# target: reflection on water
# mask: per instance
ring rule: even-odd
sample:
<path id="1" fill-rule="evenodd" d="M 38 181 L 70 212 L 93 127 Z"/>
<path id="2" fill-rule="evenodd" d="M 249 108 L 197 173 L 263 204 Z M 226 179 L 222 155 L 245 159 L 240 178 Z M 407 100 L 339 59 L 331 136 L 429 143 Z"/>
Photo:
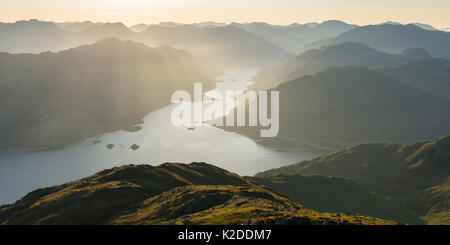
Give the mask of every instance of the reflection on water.
<path id="1" fill-rule="evenodd" d="M 170 122 L 171 109 L 176 105 L 171 105 L 151 113 L 145 118 L 140 131 L 134 132 L 121 131 L 104 134 L 88 140 L 83 141 L 61 150 L 30 153 L 22 150 L 14 150 L 0 151 L 0 203 L 11 203 L 35 188 L 59 184 L 90 175 L 103 169 L 125 164 L 145 164 L 158 165 L 164 162 L 185 162 L 202 161 L 207 162 L 242 175 L 252 175 L 260 171 L 270 169 L 312 158 L 324 152 L 307 146 L 288 151 L 272 150 L 259 145 L 249 138 L 206 125 L 194 128 L 174 127 Z M 217 90 L 243 90 L 251 84 L 251 79 L 256 73 L 257 69 L 232 70 L 217 78 L 225 83 L 220 83 Z M 138 145 L 139 149 L 133 151 L 130 147 L 134 144 Z"/>

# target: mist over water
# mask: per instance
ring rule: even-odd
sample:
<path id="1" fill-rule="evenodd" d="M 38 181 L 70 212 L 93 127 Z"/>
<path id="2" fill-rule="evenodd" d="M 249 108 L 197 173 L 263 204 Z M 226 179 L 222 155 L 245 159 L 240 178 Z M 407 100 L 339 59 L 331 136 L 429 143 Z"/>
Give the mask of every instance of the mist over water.
<path id="1" fill-rule="evenodd" d="M 63 183 L 90 175 L 107 168 L 128 164 L 145 164 L 158 165 L 165 162 L 178 162 L 187 163 L 195 161 L 203 161 L 242 175 L 252 175 L 261 171 L 279 167 L 315 157 L 324 153 L 324 149 L 316 149 L 309 146 L 300 147 L 282 151 L 263 147 L 253 140 L 242 135 L 205 125 L 189 130 L 185 127 L 174 127 L 170 121 L 170 114 L 175 105 L 170 105 L 146 115 L 141 131 L 133 132 L 119 131 L 105 134 L 74 144 L 63 149 L 50 151 L 34 152 L 27 150 L 0 150 L 0 204 L 12 203 L 29 192 L 37 188 Z M 248 86 L 252 84 L 251 79 L 257 73 L 259 69 L 240 69 L 227 71 L 216 79 L 223 81 L 216 90 L 222 91 L 229 90 L 244 90 Z M 129 149 L 133 144 L 137 144 L 140 148 L 136 150 Z M 108 143 L 115 146 L 111 149 L 107 148 Z"/>

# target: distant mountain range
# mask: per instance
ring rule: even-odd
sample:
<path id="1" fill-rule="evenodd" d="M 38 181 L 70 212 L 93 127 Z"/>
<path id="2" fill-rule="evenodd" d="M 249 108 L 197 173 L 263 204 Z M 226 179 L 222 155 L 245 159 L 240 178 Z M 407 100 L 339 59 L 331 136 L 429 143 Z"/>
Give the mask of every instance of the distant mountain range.
<path id="1" fill-rule="evenodd" d="M 137 39 L 145 43 L 153 45 L 168 45 L 174 47 L 179 47 L 188 50 L 192 50 L 193 54 L 198 54 L 209 59 L 226 66 L 239 66 L 239 64 L 245 64 L 248 66 L 262 66 L 281 62 L 293 56 L 289 52 L 254 34 L 233 26 L 216 27 L 208 28 L 201 28 L 189 25 L 184 25 L 176 27 L 171 27 L 153 26 L 140 33 Z"/>
<path id="2" fill-rule="evenodd" d="M 425 30 L 435 31 L 439 30 L 430 25 L 421 23 L 409 23 L 411 24 L 421 28 Z M 398 22 L 388 21 L 381 24 L 381 25 L 385 24 L 398 25 L 402 25 L 402 24 Z"/>
<path id="3" fill-rule="evenodd" d="M 356 145 L 340 151 L 296 164 L 277 169 L 273 169 L 256 175 L 260 177 L 276 176 L 281 173 L 290 174 L 294 173 L 306 175 L 311 174 L 317 174 L 325 176 L 339 176 L 352 179 L 367 188 L 380 194 L 393 197 L 417 212 L 430 224 L 450 224 L 449 207 L 450 169 L 449 163 L 450 159 L 450 135 L 433 141 L 428 141 L 407 145 L 384 144 L 378 143 Z"/>
<path id="4" fill-rule="evenodd" d="M 240 133 L 258 139 L 262 143 L 277 147 L 279 139 L 286 139 L 303 142 L 307 142 L 338 149 L 352 144 L 373 141 L 405 143 L 439 137 L 450 133 L 450 61 L 444 59 L 431 57 L 424 49 L 409 49 L 400 54 L 391 54 L 380 52 L 363 44 L 351 42 L 346 42 L 341 44 L 308 51 L 297 56 L 279 67 L 265 69 L 256 76 L 253 87 L 259 89 L 269 89 L 280 92 L 280 102 L 279 109 L 280 121 L 278 138 L 261 139 L 257 127 L 223 127 L 223 129 Z"/>
<path id="5" fill-rule="evenodd" d="M 77 32 L 82 31 L 92 26 L 101 25 L 105 24 L 104 23 L 98 22 L 95 23 L 90 21 L 85 21 L 81 22 L 68 22 L 54 23 L 60 28 L 68 31 Z"/>
<path id="6" fill-rule="evenodd" d="M 305 45 L 305 50 L 313 48 L 319 48 L 323 46 L 328 46 L 350 41 L 363 43 L 371 47 L 384 52 L 398 53 L 406 49 L 419 48 L 427 50 L 432 56 L 450 59 L 450 33 L 439 31 L 432 31 L 421 28 L 414 24 L 402 25 L 382 24 L 384 25 L 373 25 L 357 27 L 350 30 L 335 37 L 321 40 L 306 46 Z"/>
<path id="7" fill-rule="evenodd" d="M 14 53 L 38 53 L 48 51 L 58 51 L 86 44 L 90 44 L 105 38 L 113 37 L 125 40 L 133 40 L 154 46 L 167 45 L 188 50 L 193 55 L 208 58 L 216 63 L 234 66 L 262 66 L 279 62 L 292 57 L 291 53 L 254 34 L 233 26 L 223 26 L 219 23 L 201 23 L 190 25 L 174 23 L 163 23 L 147 26 L 143 25 L 135 26 L 131 29 L 120 23 L 104 23 L 82 22 L 57 23 L 34 20 L 20 21 L 13 23 L 0 23 L 0 51 Z M 139 32 L 131 30 L 138 28 Z"/>
<path id="8" fill-rule="evenodd" d="M 46 22 L 35 20 L 31 20 L 29 21 L 18 21 L 14 23 L 0 23 L 0 52 L 21 53 L 37 53 L 47 51 L 52 51 L 61 50 L 74 47 L 75 33 L 59 28 L 52 22 Z"/>
<path id="9" fill-rule="evenodd" d="M 365 44 L 353 42 L 345 42 L 340 44 L 309 50 L 293 58 L 287 62 L 279 66 L 266 69 L 260 72 L 254 79 L 256 88 L 271 88 L 281 83 L 306 75 L 312 75 L 316 73 L 332 67 L 359 66 L 367 67 L 390 76 L 398 80 L 446 99 L 450 99 L 450 61 L 445 59 L 431 57 L 427 51 L 422 49 L 408 49 L 399 54 L 393 54 L 381 52 L 369 47 Z"/>
<path id="10" fill-rule="evenodd" d="M 310 49 L 337 44 L 348 41 L 359 42 L 381 51 L 398 53 L 406 49 L 415 48 L 425 49 L 432 55 L 437 57 L 450 58 L 449 33 L 435 30 L 430 26 L 418 23 L 403 25 L 395 23 L 367 26 L 358 26 L 349 24 L 336 20 L 332 20 L 321 23 L 293 24 L 284 26 L 267 24 L 262 22 L 244 23 L 232 23 L 228 25 L 224 23 L 208 22 L 185 24 L 170 22 L 149 25 L 141 24 L 129 27 L 119 23 L 69 22 L 57 23 L 31 20 L 12 23 L 0 23 L 0 51 L 16 53 L 37 53 L 47 51 L 57 51 L 95 42 L 104 38 L 112 37 L 143 42 L 148 45 L 168 45 L 188 50 L 193 54 L 198 53 L 218 60 L 219 56 L 225 65 L 229 65 L 265 66 L 284 61 L 293 55 Z"/>
<path id="11" fill-rule="evenodd" d="M 316 73 L 332 67 L 359 66 L 371 67 L 384 66 L 400 63 L 408 58 L 400 55 L 394 55 L 381 52 L 371 48 L 364 44 L 353 42 L 345 42 L 340 44 L 310 50 L 296 56 L 280 66 L 264 70 L 255 77 L 255 87 L 262 88 L 271 88 L 281 83 L 306 75 L 312 75 Z"/>
<path id="12" fill-rule="evenodd" d="M 209 89 L 214 87 L 214 77 L 220 73 L 215 67 L 202 64 L 185 51 L 164 46 L 157 48 L 151 48 L 139 43 L 109 38 L 92 44 L 54 53 L 49 52 L 38 54 L 14 54 L 0 53 L 0 113 L 3 119 L 0 123 L 0 146 L 5 147 L 17 146 L 22 147 L 45 147 L 69 143 L 106 132 L 129 128 L 141 121 L 143 117 L 151 111 L 169 104 L 172 93 L 180 89 L 192 92 L 194 81 L 203 81 Z"/>
<path id="13" fill-rule="evenodd" d="M 276 26 L 261 22 L 247 23 L 232 23 L 231 25 L 241 28 L 247 31 L 258 35 L 280 47 L 284 48 L 295 54 L 299 52 L 306 45 L 310 43 L 324 38 L 333 37 L 357 27 L 356 25 L 352 25 L 339 21 L 334 20 L 321 23 L 301 25 L 297 24 L 286 26 Z"/>
<path id="14" fill-rule="evenodd" d="M 92 176 L 61 185 L 35 190 L 13 204 L 0 206 L 0 224 L 158 224 L 214 224 L 286 225 L 367 224 L 398 224 L 396 222 L 348 213 L 321 213 L 305 207 L 277 193 L 254 181 L 205 163 L 180 164 L 176 163 L 166 163 L 156 167 L 145 165 L 128 165 L 102 171 Z M 356 206 L 361 201 L 385 204 L 389 207 L 399 208 L 398 204 L 386 198 L 375 196 L 362 189 L 354 182 L 335 187 L 355 186 L 363 194 L 355 200 Z M 314 191 L 307 185 L 299 185 L 298 188 Z M 408 212 L 400 209 L 398 217 Z M 336 181 L 323 178 L 322 182 Z M 349 189 L 348 193 L 354 194 L 355 190 Z M 336 180 L 341 183 L 346 180 Z"/>

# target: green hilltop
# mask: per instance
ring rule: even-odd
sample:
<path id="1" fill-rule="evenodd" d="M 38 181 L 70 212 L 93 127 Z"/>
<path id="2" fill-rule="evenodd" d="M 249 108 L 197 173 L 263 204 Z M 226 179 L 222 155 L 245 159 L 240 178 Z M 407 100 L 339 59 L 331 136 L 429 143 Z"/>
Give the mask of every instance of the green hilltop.
<path id="1" fill-rule="evenodd" d="M 256 175 L 258 177 L 264 177 L 275 176 L 281 173 L 295 173 L 305 175 L 316 174 L 326 176 L 336 176 L 349 178 L 359 183 L 366 188 L 381 195 L 394 198 L 419 214 L 425 222 L 432 224 L 449 224 L 449 201 L 450 145 L 450 135 L 434 141 L 425 141 L 413 144 L 403 145 L 393 144 L 371 143 L 357 145 L 307 161 L 284 167 L 263 172 Z"/>
<path id="2" fill-rule="evenodd" d="M 145 165 L 131 165 L 105 170 L 89 177 L 61 185 L 39 189 L 30 193 L 15 203 L 0 207 L 0 224 L 398 224 L 396 222 L 360 215 L 347 214 L 321 213 L 307 208 L 252 181 L 206 163 L 194 163 L 188 164 L 166 163 L 156 167 Z"/>

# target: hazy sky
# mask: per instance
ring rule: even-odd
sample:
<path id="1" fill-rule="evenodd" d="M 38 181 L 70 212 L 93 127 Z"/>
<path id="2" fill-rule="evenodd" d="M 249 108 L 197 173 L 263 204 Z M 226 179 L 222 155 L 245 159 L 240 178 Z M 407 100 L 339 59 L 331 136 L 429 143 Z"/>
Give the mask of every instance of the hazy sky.
<path id="1" fill-rule="evenodd" d="M 0 0 L 0 22 L 12 22 L 17 20 L 34 18 L 43 20 L 62 21 L 89 20 L 107 22 L 123 22 L 129 25 L 139 23 L 157 23 L 163 21 L 171 21 L 187 23 L 206 21 L 233 22 L 231 21 L 244 22 L 263 21 L 275 24 L 286 24 L 294 22 L 302 23 L 315 21 L 319 22 L 331 19 L 337 19 L 356 24 L 375 24 L 389 20 L 403 23 L 420 22 L 430 24 L 437 27 L 450 27 L 450 0 L 312 0 L 306 1 L 296 0 Z"/>

